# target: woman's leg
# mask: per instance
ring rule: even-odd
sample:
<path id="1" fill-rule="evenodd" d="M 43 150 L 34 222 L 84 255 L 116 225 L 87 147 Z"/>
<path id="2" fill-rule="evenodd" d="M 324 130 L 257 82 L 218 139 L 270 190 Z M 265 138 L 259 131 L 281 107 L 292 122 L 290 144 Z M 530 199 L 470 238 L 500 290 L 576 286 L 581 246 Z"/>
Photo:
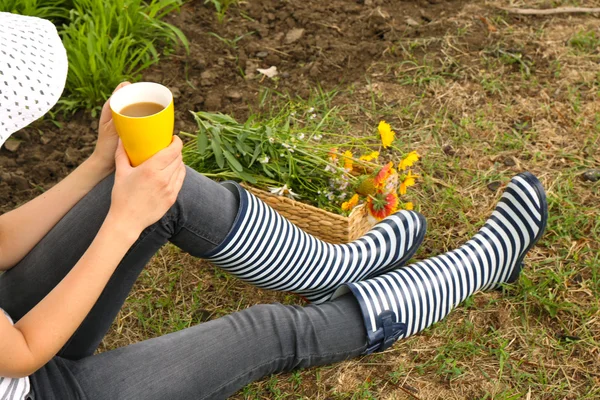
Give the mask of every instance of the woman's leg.
<path id="1" fill-rule="evenodd" d="M 220 399 L 228 397 L 247 384 L 270 374 L 306 367 L 334 363 L 360 355 L 366 350 L 366 332 L 358 304 L 352 296 L 344 296 L 331 302 L 303 307 L 277 304 L 257 306 L 174 333 L 75 361 L 57 359 L 32 376 L 33 393 L 38 393 L 45 399 L 69 400 L 83 394 L 85 398 L 101 400 L 136 399 Z"/>
<path id="2" fill-rule="evenodd" d="M 188 168 L 185 181 L 177 202 L 162 219 L 145 230 L 120 263 L 94 307 L 59 355 L 71 359 L 77 359 L 92 355 L 112 323 L 141 271 L 147 262 L 166 241 L 179 234 L 185 239 L 185 243 L 198 251 L 210 251 L 226 236 L 237 212 L 237 200 L 232 193 L 217 183 Z M 109 209 L 114 176 L 109 176 L 100 183 L 62 218 L 57 224 L 19 264 L 0 276 L 0 307 L 6 310 L 13 319 L 18 320 L 32 308 L 63 279 L 91 244 Z"/>

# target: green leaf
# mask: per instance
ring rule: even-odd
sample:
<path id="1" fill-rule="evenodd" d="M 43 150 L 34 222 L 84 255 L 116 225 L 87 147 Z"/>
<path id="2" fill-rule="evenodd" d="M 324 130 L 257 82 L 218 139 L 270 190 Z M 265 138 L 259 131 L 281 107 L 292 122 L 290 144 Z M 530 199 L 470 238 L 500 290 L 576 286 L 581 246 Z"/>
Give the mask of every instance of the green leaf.
<path id="1" fill-rule="evenodd" d="M 256 146 L 254 150 L 254 153 L 249 165 L 247 166 L 249 167 L 253 165 L 256 160 L 260 155 L 262 152 L 262 150 L 260 146 Z"/>
<path id="2" fill-rule="evenodd" d="M 254 176 L 249 174 L 245 172 L 236 172 L 238 171 L 234 172 L 243 180 L 250 183 L 255 184 L 257 183 L 257 179 Z"/>
<path id="3" fill-rule="evenodd" d="M 215 160 L 220 169 L 224 167 L 224 161 L 223 152 L 217 140 L 211 140 L 211 146 L 214 154 Z"/>
<path id="4" fill-rule="evenodd" d="M 247 151 L 248 146 L 243 143 L 239 141 L 236 141 L 235 146 L 236 144 L 236 147 L 242 155 L 246 155 L 249 151 Z M 250 150 L 251 153 L 252 149 L 250 149 Z"/>
<path id="5" fill-rule="evenodd" d="M 198 151 L 200 155 L 204 155 L 207 149 L 208 145 L 208 138 L 206 132 L 203 130 L 198 134 L 197 139 L 197 145 Z"/>
<path id="6" fill-rule="evenodd" d="M 243 168 L 239 161 L 236 158 L 236 157 L 226 150 L 224 150 L 223 153 L 225 157 L 230 165 L 235 171 L 239 172 L 243 171 Z"/>
<path id="7" fill-rule="evenodd" d="M 210 132 L 213 140 L 217 141 L 220 145 L 222 142 L 220 132 L 221 131 L 219 127 L 211 126 L 208 129 Z"/>
<path id="8" fill-rule="evenodd" d="M 263 164 L 262 167 L 265 174 L 271 178 L 275 178 L 275 175 L 270 171 L 269 170 L 265 164 Z"/>

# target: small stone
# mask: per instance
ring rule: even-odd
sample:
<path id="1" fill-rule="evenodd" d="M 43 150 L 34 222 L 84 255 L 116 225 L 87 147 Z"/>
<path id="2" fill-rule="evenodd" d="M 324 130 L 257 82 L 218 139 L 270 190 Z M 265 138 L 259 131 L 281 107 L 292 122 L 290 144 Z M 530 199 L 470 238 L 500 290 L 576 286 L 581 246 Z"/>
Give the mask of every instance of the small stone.
<path id="1" fill-rule="evenodd" d="M 11 167 L 15 167 L 17 166 L 17 162 L 14 159 L 6 157 L 0 157 L 0 167 L 6 168 Z"/>
<path id="2" fill-rule="evenodd" d="M 21 142 L 17 140 L 12 139 L 8 139 L 4 144 L 4 148 L 9 151 L 12 152 L 16 152 L 20 146 Z"/>
<path id="3" fill-rule="evenodd" d="M 80 155 L 79 151 L 71 147 L 70 147 L 65 151 L 64 155 L 64 159 L 65 163 L 69 166 L 73 166 L 77 165 Z"/>
<path id="4" fill-rule="evenodd" d="M 279 75 L 283 78 L 289 78 L 290 76 L 291 75 L 287 72 L 284 72 Z"/>
<path id="5" fill-rule="evenodd" d="M 205 100 L 203 96 L 198 94 L 194 96 L 193 96 L 191 100 L 190 99 L 190 104 L 192 104 L 194 108 L 194 110 L 198 110 L 201 107 Z"/>
<path id="6" fill-rule="evenodd" d="M 206 70 L 201 73 L 200 76 L 201 79 L 205 79 L 210 80 L 215 78 L 216 77 L 215 73 L 210 70 Z"/>
<path id="7" fill-rule="evenodd" d="M 501 187 L 501 182 L 497 181 L 493 181 L 488 184 L 487 187 L 490 191 L 495 192 Z"/>
<path id="8" fill-rule="evenodd" d="M 600 180 L 600 170 L 598 169 L 592 169 L 587 171 L 582 174 L 582 179 L 585 181 L 596 182 Z"/>
<path id="9" fill-rule="evenodd" d="M 267 51 L 258 51 L 260 52 L 256 53 L 256 57 L 259 58 L 264 58 L 268 56 L 269 54 L 269 52 Z"/>
<path id="10" fill-rule="evenodd" d="M 276 66 L 280 64 L 281 60 L 281 58 L 275 54 L 269 54 L 265 59 L 265 63 L 271 66 Z"/>
<path id="11" fill-rule="evenodd" d="M 320 73 L 320 71 L 318 63 L 315 63 L 310 69 L 308 73 L 311 77 L 315 78 L 319 77 Z"/>
<path id="12" fill-rule="evenodd" d="M 505 166 L 510 167 L 515 166 L 516 164 L 516 162 L 513 157 L 506 157 L 503 162 Z"/>
<path id="13" fill-rule="evenodd" d="M 17 175 L 13 175 L 10 180 L 11 184 L 15 186 L 17 190 L 25 190 L 29 189 L 30 186 L 28 181 L 22 176 Z"/>
<path id="14" fill-rule="evenodd" d="M 456 153 L 455 149 L 449 144 L 447 144 L 442 147 L 442 151 L 447 155 L 452 156 L 454 156 Z"/>
<path id="15" fill-rule="evenodd" d="M 295 42 L 299 40 L 303 35 L 305 30 L 302 28 L 294 28 L 287 32 L 287 33 L 284 40 L 286 44 L 290 44 Z"/>
<path id="16" fill-rule="evenodd" d="M 220 93 L 216 92 L 212 92 L 210 93 L 209 93 L 204 103 L 205 103 L 205 108 L 209 111 L 219 111 L 222 107 L 222 99 Z"/>
<path id="17" fill-rule="evenodd" d="M 169 88 L 172 94 L 174 99 L 181 97 L 181 93 L 180 89 L 176 87 L 171 87 L 173 88 Z"/>
<path id="18" fill-rule="evenodd" d="M 417 22 L 417 21 L 410 17 L 407 17 L 405 21 L 410 26 L 417 27 L 421 25 Z"/>
<path id="19" fill-rule="evenodd" d="M 230 100 L 234 102 L 237 102 L 241 100 L 242 99 L 242 95 L 240 92 L 236 91 L 231 91 L 226 94 L 226 97 Z"/>
<path id="20" fill-rule="evenodd" d="M 14 135 L 14 138 L 24 141 L 29 141 L 31 137 L 30 136 L 29 132 L 25 130 L 19 130 L 21 131 L 17 131 Z"/>
<path id="21" fill-rule="evenodd" d="M 51 142 L 51 138 L 47 136 L 41 136 L 40 138 L 40 142 L 44 145 L 46 145 L 50 143 Z"/>
<path id="22" fill-rule="evenodd" d="M 98 128 L 98 122 L 94 120 L 95 121 L 91 121 L 89 126 L 91 130 L 96 131 Z"/>
<path id="23" fill-rule="evenodd" d="M 195 69 L 205 69 L 206 65 L 206 60 L 203 58 L 195 58 L 192 63 L 192 67 Z"/>

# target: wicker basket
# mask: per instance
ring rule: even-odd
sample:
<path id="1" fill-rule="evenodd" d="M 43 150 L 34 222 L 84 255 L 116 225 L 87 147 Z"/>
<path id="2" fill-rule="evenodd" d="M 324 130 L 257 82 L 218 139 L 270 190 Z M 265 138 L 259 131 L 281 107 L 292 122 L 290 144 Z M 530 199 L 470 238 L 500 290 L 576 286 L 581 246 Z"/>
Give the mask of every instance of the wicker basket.
<path id="1" fill-rule="evenodd" d="M 364 234 L 374 225 L 368 217 L 367 209 L 362 205 L 355 208 L 348 217 L 335 214 L 301 202 L 282 196 L 277 195 L 243 184 L 244 187 L 304 231 L 320 239 L 330 243 L 347 243 L 360 237 Z"/>

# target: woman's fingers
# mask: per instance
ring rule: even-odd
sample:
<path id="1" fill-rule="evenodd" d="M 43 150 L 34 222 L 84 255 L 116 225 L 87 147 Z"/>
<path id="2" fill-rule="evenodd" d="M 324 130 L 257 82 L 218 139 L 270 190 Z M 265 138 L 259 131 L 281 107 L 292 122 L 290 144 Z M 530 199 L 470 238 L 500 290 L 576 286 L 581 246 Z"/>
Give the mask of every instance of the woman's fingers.
<path id="1" fill-rule="evenodd" d="M 182 161 L 177 167 L 176 171 L 174 173 L 171 178 L 170 186 L 173 191 L 176 195 L 178 195 L 182 187 L 186 174 L 187 171 L 185 166 Z"/>
<path id="2" fill-rule="evenodd" d="M 183 164 L 182 157 L 180 153 L 179 156 L 172 161 L 169 165 L 159 172 L 161 176 L 163 176 L 167 182 L 171 182 L 171 180 L 173 176 L 176 172 Z"/>
<path id="3" fill-rule="evenodd" d="M 125 171 L 132 168 L 127 154 L 122 142 L 119 138 L 117 146 L 117 149 L 115 153 L 115 164 L 117 172 Z"/>
<path id="4" fill-rule="evenodd" d="M 181 139 L 177 136 L 173 136 L 171 144 L 166 148 L 160 151 L 146 161 L 148 167 L 153 169 L 162 170 L 168 167 L 177 157 L 181 156 L 183 145 Z"/>
<path id="5" fill-rule="evenodd" d="M 112 114 L 110 111 L 110 97 L 105 103 L 103 106 L 99 123 L 99 126 L 102 127 L 107 124 L 112 120 Z M 121 82 L 115 89 L 112 94 L 113 94 L 120 89 L 132 83 L 128 82 Z"/>

